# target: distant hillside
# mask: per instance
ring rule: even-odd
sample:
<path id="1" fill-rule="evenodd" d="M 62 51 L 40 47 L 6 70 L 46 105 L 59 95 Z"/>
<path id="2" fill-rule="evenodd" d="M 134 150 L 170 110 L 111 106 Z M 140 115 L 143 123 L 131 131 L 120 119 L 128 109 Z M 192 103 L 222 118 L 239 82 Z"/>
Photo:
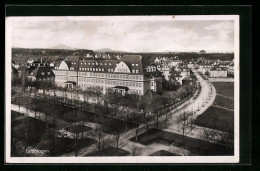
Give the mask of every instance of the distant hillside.
<path id="1" fill-rule="evenodd" d="M 40 59 L 51 61 L 59 59 L 63 59 L 71 55 L 85 56 L 87 54 L 95 55 L 93 54 L 95 53 L 91 50 L 83 49 L 72 50 L 62 49 L 37 49 L 19 48 L 12 48 L 12 60 L 14 60 L 16 64 L 17 63 L 27 61 L 29 58 Z"/>
<path id="2" fill-rule="evenodd" d="M 126 51 L 114 50 L 113 50 L 109 48 L 102 48 L 97 50 L 93 51 L 95 52 L 104 53 L 106 52 L 119 53 L 123 53 Z"/>
<path id="3" fill-rule="evenodd" d="M 58 44 L 60 45 L 57 45 L 53 47 L 49 48 L 52 49 L 59 49 L 70 50 L 74 50 L 77 48 L 72 48 L 68 46 L 63 44 Z"/>

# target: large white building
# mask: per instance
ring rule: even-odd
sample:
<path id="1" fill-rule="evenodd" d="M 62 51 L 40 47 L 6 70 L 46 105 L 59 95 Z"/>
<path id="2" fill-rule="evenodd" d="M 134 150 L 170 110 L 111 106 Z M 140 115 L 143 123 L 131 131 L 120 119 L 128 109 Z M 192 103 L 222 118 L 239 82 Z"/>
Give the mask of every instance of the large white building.
<path id="1" fill-rule="evenodd" d="M 209 76 L 213 78 L 227 77 L 227 73 L 228 73 L 227 69 L 218 67 L 216 68 L 212 68 L 209 72 Z"/>
<path id="2" fill-rule="evenodd" d="M 72 88 L 76 86 L 82 90 L 86 90 L 91 87 L 99 88 L 104 94 L 108 89 L 112 89 L 123 94 L 125 93 L 134 94 L 144 95 L 148 89 L 160 93 L 162 90 L 162 73 L 157 69 L 155 65 L 145 66 L 142 61 L 142 56 L 138 55 L 125 55 L 119 60 L 89 60 L 81 59 L 77 56 L 72 56 L 68 57 L 57 66 L 56 66 L 54 70 L 55 76 L 55 82 L 57 86 Z"/>

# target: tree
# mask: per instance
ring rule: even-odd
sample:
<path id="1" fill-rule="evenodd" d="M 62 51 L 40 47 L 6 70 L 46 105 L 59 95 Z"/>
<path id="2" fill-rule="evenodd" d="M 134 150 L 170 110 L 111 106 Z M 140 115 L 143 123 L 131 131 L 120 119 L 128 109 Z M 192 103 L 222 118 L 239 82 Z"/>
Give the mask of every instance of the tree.
<path id="1" fill-rule="evenodd" d="M 151 112 L 142 111 L 144 112 L 142 112 L 143 116 L 143 119 L 146 126 L 146 130 L 148 133 L 149 129 L 149 128 L 151 124 L 153 121 L 153 116 Z"/>
<path id="2" fill-rule="evenodd" d="M 182 130 L 182 135 L 185 136 L 185 131 L 190 125 L 189 121 L 189 117 L 193 114 L 190 113 L 185 112 L 181 113 L 177 116 L 177 121 L 179 130 Z"/>
<path id="3" fill-rule="evenodd" d="M 201 137 L 204 141 L 205 139 L 206 146 L 209 142 L 213 142 L 211 141 L 216 140 L 217 136 L 218 135 L 216 130 L 208 128 L 204 128 L 201 134 Z"/>
<path id="4" fill-rule="evenodd" d="M 102 148 L 104 145 L 105 134 L 103 132 L 103 127 L 101 126 L 96 125 L 94 129 L 92 129 L 91 136 L 93 140 L 95 140 L 96 143 L 94 143 L 95 148 L 97 149 L 99 157 L 101 154 L 101 150 L 104 148 Z"/>
<path id="5" fill-rule="evenodd" d="M 142 117 L 138 111 L 137 112 L 135 108 L 132 113 L 132 117 L 131 118 L 134 123 L 134 128 L 133 129 L 135 133 L 135 140 L 137 143 L 138 137 L 137 139 L 138 135 L 139 127 L 141 125 L 142 121 Z"/>

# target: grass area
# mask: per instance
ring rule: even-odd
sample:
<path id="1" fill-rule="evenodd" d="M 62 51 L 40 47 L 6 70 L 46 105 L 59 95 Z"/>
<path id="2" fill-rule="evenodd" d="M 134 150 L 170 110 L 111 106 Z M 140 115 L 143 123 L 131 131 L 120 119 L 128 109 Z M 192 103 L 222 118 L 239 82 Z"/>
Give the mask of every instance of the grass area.
<path id="1" fill-rule="evenodd" d="M 27 143 L 27 145 L 33 145 L 37 144 L 40 140 L 46 129 L 46 124 L 43 122 L 39 120 L 29 117 L 20 117 L 20 119 L 17 119 L 17 116 L 15 119 L 14 117 L 11 123 L 12 133 L 12 135 L 11 136 L 16 138 L 16 141 L 25 141 L 26 132 L 28 133 L 26 141 Z M 11 114 L 14 115 L 21 115 L 16 112 L 12 111 Z M 49 127 L 53 126 L 49 124 Z"/>
<path id="2" fill-rule="evenodd" d="M 180 155 L 176 154 L 163 150 L 158 150 L 160 151 L 157 151 L 151 154 L 150 156 L 178 156 Z"/>
<path id="3" fill-rule="evenodd" d="M 229 147 L 217 144 L 211 143 L 206 142 L 201 140 L 188 137 L 177 134 L 170 132 L 165 131 L 156 129 L 151 129 L 151 130 L 138 136 L 138 142 L 147 145 L 151 144 L 155 141 L 158 142 L 158 139 L 162 140 L 177 147 L 182 147 L 182 148 L 190 150 L 192 156 L 193 155 L 203 155 L 208 156 L 213 155 L 211 156 L 224 155 L 233 155 L 233 149 L 230 149 Z M 132 138 L 131 141 L 135 141 L 135 137 Z"/>
<path id="4" fill-rule="evenodd" d="M 101 151 L 99 156 L 126 156 L 130 155 L 130 152 L 123 149 L 113 147 L 110 147 L 106 148 L 102 150 Z M 96 152 L 92 153 L 87 155 L 88 156 L 98 156 L 98 153 Z"/>
<path id="5" fill-rule="evenodd" d="M 230 109 L 233 109 L 234 111 L 234 100 L 230 99 L 220 96 L 217 95 L 215 99 L 213 104 L 216 105 Z"/>
<path id="6" fill-rule="evenodd" d="M 39 106 L 37 107 L 37 111 L 44 113 L 48 113 L 52 116 L 66 121 L 69 122 L 74 122 L 83 120 L 87 122 L 95 122 L 104 126 L 104 132 L 108 133 L 112 133 L 118 130 L 121 130 L 121 132 L 124 132 L 127 124 L 128 129 L 134 128 L 134 124 L 129 122 L 125 122 L 121 120 L 109 117 L 99 114 L 95 114 L 91 112 L 88 111 L 78 110 L 74 108 L 67 106 L 63 106 L 60 104 L 55 104 L 51 102 L 47 101 L 38 100 Z M 32 103 L 33 103 L 37 102 L 36 101 L 35 99 Z"/>
<path id="7" fill-rule="evenodd" d="M 234 82 L 212 82 L 212 83 L 216 89 L 217 93 L 218 94 L 222 94 L 222 95 L 234 98 Z"/>
<path id="8" fill-rule="evenodd" d="M 195 121 L 195 124 L 199 126 L 215 129 L 232 133 L 234 132 L 234 112 L 227 110 L 219 108 L 217 108 L 213 106 L 212 106 L 208 108 L 203 114 L 199 115 Z"/>

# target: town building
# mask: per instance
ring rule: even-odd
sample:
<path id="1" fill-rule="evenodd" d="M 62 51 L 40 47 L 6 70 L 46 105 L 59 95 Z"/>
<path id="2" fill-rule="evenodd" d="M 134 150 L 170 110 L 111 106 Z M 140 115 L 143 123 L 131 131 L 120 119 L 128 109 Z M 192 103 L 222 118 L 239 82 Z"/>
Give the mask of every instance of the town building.
<path id="1" fill-rule="evenodd" d="M 37 81 L 41 81 L 48 82 L 52 84 L 56 83 L 55 82 L 55 76 L 53 70 L 52 72 L 53 68 L 54 67 L 44 66 L 40 66 L 36 68 L 33 72 L 29 73 L 27 77 L 29 81 L 33 81 L 33 82 Z"/>
<path id="2" fill-rule="evenodd" d="M 206 74 L 208 72 L 214 67 L 213 63 L 201 63 L 199 66 L 199 67 L 198 71 L 202 73 L 202 74 Z"/>
<path id="3" fill-rule="evenodd" d="M 220 78 L 227 77 L 227 72 L 228 74 L 227 69 L 219 67 L 215 67 L 211 69 L 210 68 L 209 75 L 210 77 L 215 78 L 219 78 L 222 77 Z"/>
<path id="4" fill-rule="evenodd" d="M 109 88 L 122 94 L 128 93 L 129 94 L 135 94 L 144 95 L 147 90 L 151 90 L 158 93 L 162 92 L 162 73 L 157 69 L 156 65 L 149 65 L 145 66 L 143 62 L 142 56 L 138 55 L 123 55 L 120 60 L 116 60 L 94 59 L 92 60 L 79 58 L 79 56 L 69 56 L 57 66 L 53 70 L 55 74 L 55 84 L 58 86 L 65 87 L 73 89 L 75 86 L 82 90 L 86 90 L 89 88 L 97 88 L 105 94 Z"/>
<path id="5" fill-rule="evenodd" d="M 162 72 L 165 79 L 168 80 L 169 80 L 170 72 L 170 68 L 168 64 L 159 64 L 158 66 L 157 64 L 157 69 Z"/>

